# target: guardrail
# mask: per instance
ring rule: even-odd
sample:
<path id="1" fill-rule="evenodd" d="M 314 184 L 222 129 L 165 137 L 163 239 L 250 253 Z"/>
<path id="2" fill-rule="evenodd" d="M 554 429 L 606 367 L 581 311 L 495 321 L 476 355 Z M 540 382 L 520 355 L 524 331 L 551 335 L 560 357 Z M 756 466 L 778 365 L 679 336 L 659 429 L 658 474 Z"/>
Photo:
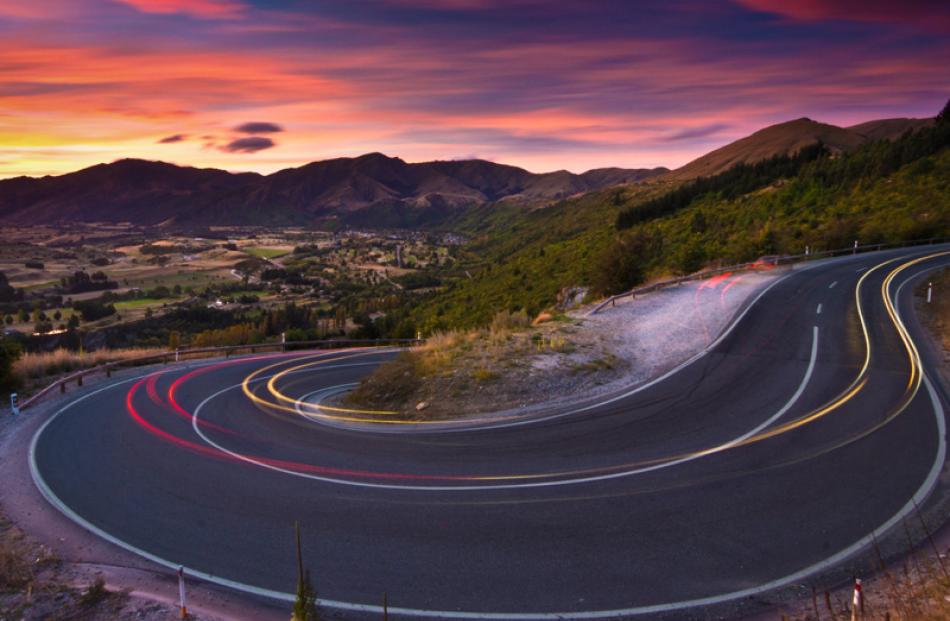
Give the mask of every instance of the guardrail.
<path id="1" fill-rule="evenodd" d="M 284 351 L 301 348 L 320 349 L 336 347 L 348 347 L 396 345 L 403 346 L 418 344 L 425 341 L 419 339 L 328 339 L 324 340 L 270 342 L 240 345 L 182 349 L 168 351 L 109 362 L 75 372 L 53 382 L 25 400 L 20 405 L 21 410 L 26 409 L 43 397 L 59 388 L 61 393 L 65 393 L 68 385 L 75 382 L 77 386 L 83 386 L 83 377 L 104 372 L 108 378 L 115 369 L 126 366 L 136 366 L 152 362 L 159 362 L 166 364 L 172 361 L 178 361 L 190 357 L 217 357 L 215 355 L 227 357 L 238 351 L 245 351 L 252 354 L 259 351 L 274 350 Z"/>
<path id="2" fill-rule="evenodd" d="M 609 297 L 588 312 L 588 316 L 596 314 L 609 305 L 614 305 L 617 300 L 628 297 L 634 297 L 668 287 L 679 285 L 685 282 L 705 279 L 728 272 L 748 271 L 764 264 L 775 266 L 786 265 L 837 256 L 877 251 L 894 248 L 911 247 L 922 245 L 930 245 L 950 242 L 950 236 L 939 238 L 930 238 L 894 243 L 887 243 L 860 245 L 859 244 L 846 248 L 805 253 L 797 255 L 785 255 L 770 257 L 768 262 L 755 261 L 717 268 L 703 271 L 673 279 L 666 280 L 635 288 L 623 293 L 617 294 Z"/>

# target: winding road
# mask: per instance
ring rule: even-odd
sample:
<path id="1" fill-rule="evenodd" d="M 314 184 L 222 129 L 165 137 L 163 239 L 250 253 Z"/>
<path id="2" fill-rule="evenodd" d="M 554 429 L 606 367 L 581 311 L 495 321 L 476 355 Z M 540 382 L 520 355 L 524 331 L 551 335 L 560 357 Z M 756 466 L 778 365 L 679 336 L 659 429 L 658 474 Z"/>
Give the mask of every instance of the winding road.
<path id="1" fill-rule="evenodd" d="M 109 383 L 62 405 L 34 435 L 30 456 L 33 478 L 46 498 L 70 518 L 114 543 L 164 565 L 241 590 L 291 600 L 296 574 L 292 524 L 300 520 L 305 554 L 324 607 L 375 615 L 385 590 L 391 613 L 413 618 L 516 619 L 587 619 L 650 615 L 680 618 L 703 607 L 735 604 L 859 565 L 874 539 L 886 541 L 919 506 L 933 505 L 944 491 L 939 480 L 946 464 L 946 395 L 913 312 L 912 289 L 930 270 L 950 263 L 949 247 L 934 246 L 848 257 L 809 264 L 774 280 L 706 351 L 647 385 L 524 418 L 484 419 L 433 425 L 391 424 L 386 412 L 355 412 L 326 406 L 322 399 L 351 385 L 393 354 L 390 349 L 300 352 L 176 366 Z"/>

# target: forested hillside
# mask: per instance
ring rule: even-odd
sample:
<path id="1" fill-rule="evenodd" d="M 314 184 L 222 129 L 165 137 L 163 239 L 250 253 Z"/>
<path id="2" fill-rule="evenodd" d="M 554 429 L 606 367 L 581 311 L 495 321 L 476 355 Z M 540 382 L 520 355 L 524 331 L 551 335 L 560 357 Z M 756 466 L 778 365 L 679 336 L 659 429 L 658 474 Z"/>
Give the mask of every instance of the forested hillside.
<path id="1" fill-rule="evenodd" d="M 855 240 L 868 244 L 950 235 L 950 122 L 946 107 L 934 125 L 896 139 L 870 142 L 847 154 L 833 154 L 819 147 L 800 151 L 798 155 L 735 168 L 716 176 L 674 186 L 657 182 L 592 193 L 541 211 L 498 210 L 472 213 L 454 226 L 477 237 L 470 249 L 482 262 L 472 265 L 467 276 L 450 283 L 443 291 L 409 313 L 411 323 L 424 331 L 486 324 L 495 311 L 524 309 L 533 314 L 554 303 L 560 289 L 570 286 L 589 286 L 596 296 L 622 291 L 652 277 L 693 272 L 709 264 L 749 261 L 766 254 L 803 252 L 806 245 L 816 250 L 848 246 Z"/>

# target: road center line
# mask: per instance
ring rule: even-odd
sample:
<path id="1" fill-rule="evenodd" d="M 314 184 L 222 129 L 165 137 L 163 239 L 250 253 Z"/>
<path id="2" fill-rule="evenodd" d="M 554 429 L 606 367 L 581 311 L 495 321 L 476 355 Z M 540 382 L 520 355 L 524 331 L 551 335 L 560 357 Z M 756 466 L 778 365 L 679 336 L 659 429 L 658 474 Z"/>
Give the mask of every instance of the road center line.
<path id="1" fill-rule="evenodd" d="M 820 315 L 822 311 L 822 305 L 823 304 L 819 303 L 816 310 L 816 314 Z"/>
<path id="2" fill-rule="evenodd" d="M 837 285 L 838 281 L 834 281 L 829 285 L 829 289 L 833 288 Z"/>

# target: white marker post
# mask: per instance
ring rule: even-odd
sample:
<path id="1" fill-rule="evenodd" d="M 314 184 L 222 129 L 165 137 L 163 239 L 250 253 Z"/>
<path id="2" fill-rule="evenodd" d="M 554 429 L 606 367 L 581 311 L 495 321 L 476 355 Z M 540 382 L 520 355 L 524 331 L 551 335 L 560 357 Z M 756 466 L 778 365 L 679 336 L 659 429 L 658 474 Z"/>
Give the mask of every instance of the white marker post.
<path id="1" fill-rule="evenodd" d="M 933 286 L 932 282 L 928 282 L 927 295 L 927 302 L 928 304 L 932 302 L 932 292 Z"/>
<path id="2" fill-rule="evenodd" d="M 854 243 L 853 250 L 853 254 L 856 254 L 858 247 L 858 240 L 855 240 Z"/>
<path id="3" fill-rule="evenodd" d="M 864 618 L 864 608 L 862 590 L 862 581 L 856 577 L 854 585 L 854 591 L 852 605 L 852 610 L 851 621 L 857 621 Z"/>
<path id="4" fill-rule="evenodd" d="M 186 602 L 184 575 L 184 568 L 180 565 L 177 571 L 179 587 L 179 596 L 180 618 L 185 620 L 188 616 Z"/>
<path id="5" fill-rule="evenodd" d="M 810 248 L 807 244 L 805 247 L 805 253 L 804 251 L 805 256 L 809 256 L 810 254 Z"/>
<path id="6" fill-rule="evenodd" d="M 178 362 L 180 361 L 180 349 L 178 348 L 176 348 L 175 353 L 175 361 Z"/>
<path id="7" fill-rule="evenodd" d="M 20 412 L 18 401 L 18 396 L 15 392 L 10 394 L 10 404 L 11 412 L 13 416 L 19 416 Z"/>

